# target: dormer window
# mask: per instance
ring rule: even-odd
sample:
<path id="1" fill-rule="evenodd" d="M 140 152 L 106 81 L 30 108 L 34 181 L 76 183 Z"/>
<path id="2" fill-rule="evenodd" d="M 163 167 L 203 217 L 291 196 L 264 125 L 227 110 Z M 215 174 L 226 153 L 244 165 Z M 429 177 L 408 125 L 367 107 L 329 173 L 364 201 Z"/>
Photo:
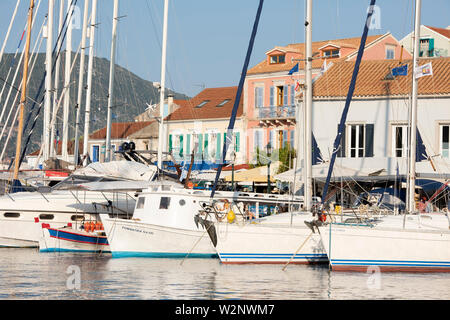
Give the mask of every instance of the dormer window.
<path id="1" fill-rule="evenodd" d="M 202 107 L 209 102 L 210 102 L 210 100 L 206 100 L 202 102 L 195 107 L 196 108 L 201 108 Z"/>
<path id="2" fill-rule="evenodd" d="M 223 106 L 230 101 L 232 100 L 230 99 L 225 99 L 225 100 L 221 102 L 221 103 L 216 106 L 218 107 L 222 107 Z"/>
<path id="3" fill-rule="evenodd" d="M 270 56 L 270 64 L 278 64 L 285 63 L 285 56 L 284 54 L 282 55 L 274 55 Z"/>
<path id="4" fill-rule="evenodd" d="M 332 49 L 334 50 L 329 50 L 323 51 L 323 57 L 328 58 L 339 57 L 339 49 Z"/>

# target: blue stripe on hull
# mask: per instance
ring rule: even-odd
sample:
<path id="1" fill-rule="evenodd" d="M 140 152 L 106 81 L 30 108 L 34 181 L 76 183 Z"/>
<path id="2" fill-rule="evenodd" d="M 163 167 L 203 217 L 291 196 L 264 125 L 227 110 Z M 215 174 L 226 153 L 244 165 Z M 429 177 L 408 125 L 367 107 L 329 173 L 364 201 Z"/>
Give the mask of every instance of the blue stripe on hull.
<path id="1" fill-rule="evenodd" d="M 71 252 L 90 253 L 97 253 L 101 251 L 103 253 L 110 253 L 110 251 L 108 250 L 89 250 L 73 249 L 55 248 L 48 248 L 44 249 L 40 249 L 39 252 L 45 253 L 52 252 Z"/>
<path id="2" fill-rule="evenodd" d="M 60 230 L 48 228 L 51 237 L 63 240 L 78 242 L 97 245 L 108 245 L 107 239 L 106 237 L 90 236 L 67 232 Z"/>
<path id="3" fill-rule="evenodd" d="M 202 254 L 196 253 L 192 253 L 188 255 L 188 253 L 175 253 L 153 252 L 143 252 L 123 251 L 112 251 L 112 258 L 125 258 L 129 257 L 148 258 L 185 258 L 186 256 L 189 258 L 218 258 L 217 254 L 209 253 Z"/>
<path id="4" fill-rule="evenodd" d="M 331 264 L 336 266 L 341 265 L 346 266 L 344 265 L 355 266 L 383 266 L 387 267 L 391 266 L 402 267 L 436 267 L 440 268 L 445 267 L 450 267 L 450 262 L 442 261 L 408 261 L 386 260 L 354 260 L 336 259 L 331 260 Z"/>
<path id="5" fill-rule="evenodd" d="M 219 255 L 221 258 L 230 259 L 291 259 L 294 254 L 259 254 L 239 253 L 224 253 Z M 311 259 L 324 260 L 328 260 L 326 254 L 298 254 L 293 257 L 294 260 L 304 260 Z"/>

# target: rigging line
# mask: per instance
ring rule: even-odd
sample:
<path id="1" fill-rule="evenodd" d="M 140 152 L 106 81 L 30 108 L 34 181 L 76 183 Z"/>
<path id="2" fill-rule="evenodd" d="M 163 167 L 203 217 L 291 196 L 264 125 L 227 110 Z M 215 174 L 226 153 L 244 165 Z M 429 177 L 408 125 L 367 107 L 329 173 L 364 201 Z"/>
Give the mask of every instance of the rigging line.
<path id="1" fill-rule="evenodd" d="M 24 158 L 25 153 L 32 134 L 39 114 L 42 107 L 42 104 L 45 98 L 45 95 L 43 95 L 39 103 L 39 107 L 37 111 L 35 116 L 34 121 L 28 135 L 26 144 L 24 145 L 22 154 L 20 159 L 19 168 Z M 23 129 L 23 133 L 25 133 L 27 129 L 29 122 L 31 119 L 32 113 L 36 105 L 36 101 L 32 105 L 25 124 Z M 45 84 L 45 80 L 47 72 L 45 70 L 42 79 L 36 95 L 35 100 L 38 100 L 42 90 L 43 85 Z M 66 15 L 66 21 L 70 11 L 70 20 L 72 16 L 74 11 L 75 10 L 69 10 Z M 68 27 L 69 29 L 69 24 L 68 24 L 65 31 L 63 36 L 62 43 L 63 43 L 67 33 Z M 52 57 L 54 54 L 58 46 L 58 42 L 54 45 Z M 58 58 L 62 49 L 61 46 L 58 52 L 56 58 Z M 72 0 L 71 5 L 76 5 L 77 0 Z M 53 64 L 52 69 L 53 70 L 56 64 L 56 59 Z M 58 41 L 61 35 L 59 34 Z M 80 46 L 81 48 L 81 43 Z"/>
<path id="2" fill-rule="evenodd" d="M 153 30 L 157 39 L 158 48 L 162 51 L 162 47 L 161 42 L 162 42 L 157 32 L 155 22 L 153 18 L 152 13 L 148 4 L 148 0 L 146 2 L 147 8 L 150 13 L 150 16 L 153 27 Z M 166 66 L 166 73 L 169 81 L 172 87 L 173 88 L 174 88 L 174 84 L 171 75 L 171 71 L 170 73 L 169 67 Z M 161 20 L 158 19 L 158 23 L 161 24 Z M 153 7 L 155 9 L 154 11 L 156 12 L 156 9 L 154 5 Z M 172 2 L 171 5 L 173 6 Z M 174 19 L 175 21 L 177 20 L 175 19 Z"/>
<path id="3" fill-rule="evenodd" d="M 27 28 L 28 24 L 28 20 L 27 20 L 20 40 L 14 56 L 12 59 L 12 62 L 9 69 L 4 85 L 0 94 L 0 101 L 7 83 L 8 79 L 13 67 L 19 49 Z M 21 54 L 20 60 L 13 79 L 12 84 L 14 84 L 16 80 L 17 75 L 19 71 L 21 62 L 22 62 L 24 55 L 24 50 Z M 39 0 L 38 4 L 36 8 L 36 15 L 38 11 L 40 6 L 41 0 Z M 1 123 L 3 116 L 4 112 L 5 112 L 4 108 L 0 116 L 0 123 Z M 6 104 L 9 99 L 11 88 L 10 89 L 8 93 L 8 97 L 5 102 L 5 106 L 7 105 Z M 33 27 L 36 20 L 34 19 L 32 22 L 31 27 Z"/>
<path id="4" fill-rule="evenodd" d="M 33 63 L 32 64 L 30 72 L 30 76 L 28 77 L 27 84 L 29 84 L 31 79 L 31 75 L 34 68 L 34 66 L 39 55 L 39 51 L 42 44 L 42 42 L 43 38 L 40 38 L 40 35 L 43 29 L 44 23 L 45 25 L 45 19 L 40 30 L 39 35 L 36 40 L 36 42 L 32 51 L 34 53 L 30 56 L 29 61 L 29 63 Z M 6 119 L 1 133 L 0 134 L 0 142 L 3 136 L 3 135 L 8 123 L 12 112 L 19 96 L 19 93 L 21 93 L 21 90 L 15 87 L 13 87 L 16 91 L 15 99 L 12 103 L 11 107 L 9 108 L 10 110 Z M 21 87 L 23 82 L 23 78 L 19 85 Z M 5 111 L 7 107 L 7 103 L 6 102 L 5 105 L 4 109 Z M 37 50 L 36 51 L 36 47 L 39 42 L 39 46 Z M 27 97 L 28 100 L 35 101 L 32 99 Z M 14 127 L 14 121 L 11 125 L 11 127 Z"/>
<path id="5" fill-rule="evenodd" d="M 42 99 L 38 109 L 35 116 L 32 126 L 30 129 L 26 142 L 23 148 L 19 163 L 19 168 L 21 163 L 22 163 L 25 156 L 26 151 L 32 135 L 40 112 L 42 108 L 43 100 L 44 99 Z M 71 74 L 76 62 L 81 49 L 81 43 L 80 43 L 74 59 L 71 66 L 69 74 Z M 63 92 L 64 94 L 66 90 L 70 90 L 70 86 L 76 82 L 74 81 L 67 87 L 63 87 Z M 58 110 L 63 96 L 62 94 L 58 102 L 57 108 L 55 112 L 56 114 Z M 52 121 L 49 127 L 53 126 L 54 122 Z M 42 147 L 40 152 L 41 153 L 43 148 Z M 44 79 L 45 81 L 45 76 Z M 73 124 L 72 127 L 73 129 Z"/>
<path id="6" fill-rule="evenodd" d="M 0 52 L 0 62 L 1 62 L 4 52 L 6 44 L 8 40 L 12 26 L 14 22 L 17 12 L 21 0 L 17 0 L 16 6 L 13 13 L 6 35 L 4 40 L 3 45 Z"/>
<path id="7" fill-rule="evenodd" d="M 0 163 L 2 163 L 3 157 L 10 139 L 12 131 L 13 131 L 15 122 L 16 122 L 20 108 L 16 108 L 16 112 L 11 124 L 6 141 L 4 143 L 4 147 L 0 156 Z M 34 50 L 33 48 L 34 54 L 33 61 L 31 66 L 30 73 L 30 77 L 28 77 L 28 79 L 27 83 L 29 83 L 34 70 L 35 63 L 36 63 L 42 42 L 42 38 L 41 38 L 39 46 L 36 52 L 34 47 Z M 17 91 L 15 99 L 12 105 L 11 110 L 12 111 L 17 100 L 19 96 L 20 91 Z M 5 127 L 6 128 L 8 121 L 7 119 L 1 134 L 0 135 L 0 141 L 3 136 L 4 132 Z M 9 119 L 10 114 L 9 116 L 8 114 L 8 119 Z"/>
<path id="8" fill-rule="evenodd" d="M 4 81 L 4 88 L 7 84 L 8 85 L 10 86 L 7 97 L 6 98 L 2 112 L 0 116 L 0 123 L 2 122 L 4 114 L 7 108 L 10 97 L 13 89 L 17 92 L 19 92 L 22 90 L 14 86 L 14 84 L 18 75 L 20 70 L 20 66 L 23 60 L 24 54 L 26 52 L 23 52 L 19 61 L 19 63 L 18 68 L 17 68 L 13 78 L 12 83 L 10 83 L 6 80 L 2 78 L 0 78 L 0 80 Z M 39 42 L 39 48 L 42 41 L 43 40 L 39 40 L 39 36 L 40 36 L 43 30 L 44 25 L 46 21 L 46 19 L 44 19 L 39 32 L 39 35 L 37 38 L 32 51 L 36 53 L 36 47 Z M 26 99 L 28 99 L 32 101 L 34 101 L 33 99 L 26 95 Z M 31 55 L 28 62 L 32 61 L 33 57 Z M 23 81 L 24 80 L 21 80 L 20 85 L 21 86 Z M 5 125 L 8 121 L 7 119 Z M 9 115 L 8 118 L 9 120 Z"/>
<path id="9" fill-rule="evenodd" d="M 210 197 L 213 198 L 215 193 L 219 178 L 224 164 L 228 146 L 230 144 L 232 137 L 232 132 L 236 118 L 236 116 L 240 102 L 245 79 L 253 47 L 260 18 L 264 0 L 260 0 L 251 36 L 245 60 L 235 100 L 227 132 L 227 137 L 223 147 L 222 160 L 219 164 L 216 175 L 215 180 Z"/>

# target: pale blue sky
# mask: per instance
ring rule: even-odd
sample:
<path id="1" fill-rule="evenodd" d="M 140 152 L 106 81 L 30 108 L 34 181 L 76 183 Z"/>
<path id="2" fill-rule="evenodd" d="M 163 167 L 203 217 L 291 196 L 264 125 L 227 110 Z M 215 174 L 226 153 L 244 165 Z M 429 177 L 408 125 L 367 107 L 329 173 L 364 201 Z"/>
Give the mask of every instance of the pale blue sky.
<path id="1" fill-rule="evenodd" d="M 168 69 L 167 86 L 176 91 L 192 96 L 200 92 L 203 86 L 210 87 L 233 86 L 238 84 L 247 47 L 259 0 L 170 0 L 168 36 Z M 160 81 L 163 0 L 120 0 L 119 15 L 124 16 L 119 23 L 117 63 L 147 80 Z M 250 67 L 264 59 L 264 53 L 275 46 L 304 41 L 304 0 L 265 0 Z M 313 41 L 361 36 L 369 0 L 315 0 L 313 6 Z M 389 31 L 399 40 L 413 29 L 413 0 L 377 0 L 381 12 L 380 29 L 370 31 L 370 34 L 381 34 Z M 96 55 L 110 59 L 111 26 L 113 0 L 99 0 L 98 16 L 97 20 L 99 25 L 96 36 Z M 450 0 L 422 0 L 422 24 L 446 28 L 450 23 Z M 6 52 L 14 52 L 24 27 L 29 0 L 21 0 L 19 12 L 6 48 Z M 3 41 L 17 0 L 0 0 L 0 44 Z M 48 9 L 48 0 L 41 0 L 41 6 L 36 16 L 36 22 L 33 35 L 37 35 L 44 16 Z M 81 30 L 75 30 L 73 48 L 78 48 Z M 78 0 L 77 5 L 83 13 L 84 0 Z M 55 9 L 56 16 L 59 9 Z"/>

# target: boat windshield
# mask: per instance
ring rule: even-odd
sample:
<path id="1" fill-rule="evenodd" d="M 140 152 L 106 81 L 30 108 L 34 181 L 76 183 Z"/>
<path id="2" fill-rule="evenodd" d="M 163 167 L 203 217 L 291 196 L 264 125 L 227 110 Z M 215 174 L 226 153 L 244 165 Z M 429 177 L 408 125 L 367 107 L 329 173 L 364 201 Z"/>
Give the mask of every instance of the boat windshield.
<path id="1" fill-rule="evenodd" d="M 81 184 L 91 182 L 110 181 L 114 181 L 117 179 L 112 179 L 103 177 L 87 176 L 82 176 L 72 175 L 67 178 L 52 187 L 52 190 L 62 190 L 77 189 L 80 185 Z"/>

